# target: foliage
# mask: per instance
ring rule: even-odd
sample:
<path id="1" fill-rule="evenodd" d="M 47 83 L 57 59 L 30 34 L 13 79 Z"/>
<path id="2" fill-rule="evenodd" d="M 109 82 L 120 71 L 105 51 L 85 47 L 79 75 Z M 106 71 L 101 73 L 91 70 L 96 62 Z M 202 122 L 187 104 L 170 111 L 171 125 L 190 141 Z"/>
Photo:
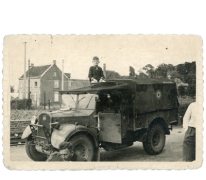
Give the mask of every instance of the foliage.
<path id="1" fill-rule="evenodd" d="M 181 76 L 185 78 L 182 80 L 186 82 L 189 83 L 189 81 L 188 77 L 192 75 L 191 74 L 197 75 L 196 74 L 196 63 L 194 62 L 190 63 L 186 62 L 183 64 L 178 64 L 176 67 L 176 71 L 181 75 L 183 75 Z"/>
<path id="2" fill-rule="evenodd" d="M 184 86 L 179 86 L 178 91 L 181 96 L 185 95 L 185 90 Z"/>
<path id="3" fill-rule="evenodd" d="M 129 66 L 129 76 L 130 78 L 134 78 L 135 76 L 135 69 L 131 66 Z"/>
<path id="4" fill-rule="evenodd" d="M 185 104 L 181 106 L 178 108 L 178 114 L 183 117 L 189 105 L 190 104 Z"/>
<path id="5" fill-rule="evenodd" d="M 135 69 L 131 66 L 129 66 L 129 76 L 122 76 L 118 73 L 114 71 L 106 71 L 107 75 L 107 79 L 111 80 L 112 79 L 129 79 L 133 78 L 140 79 L 157 78 L 161 79 L 162 78 L 166 78 L 170 77 L 170 79 L 175 80 L 176 84 L 184 83 L 188 83 L 188 87 L 189 88 L 185 89 L 182 87 L 180 87 L 180 94 L 183 95 L 195 96 L 196 92 L 196 62 L 186 62 L 183 64 L 179 64 L 175 66 L 171 64 L 165 64 L 163 63 L 157 66 L 157 68 L 154 68 L 154 66 L 150 64 L 145 65 L 145 66 L 138 70 L 138 74 L 135 74 Z"/>
<path id="6" fill-rule="evenodd" d="M 164 63 L 160 64 L 155 70 L 155 74 L 156 72 L 157 77 L 163 78 L 167 78 L 167 73 L 175 70 L 175 67 L 171 64 L 165 64 Z"/>
<path id="7" fill-rule="evenodd" d="M 188 87 L 187 94 L 190 96 L 195 96 L 196 94 L 196 88 L 195 84 L 190 84 Z"/>
<path id="8" fill-rule="evenodd" d="M 106 73 L 106 79 L 108 80 L 119 79 L 120 77 L 119 73 L 118 73 L 114 71 L 107 70 Z"/>
<path id="9" fill-rule="evenodd" d="M 175 78 L 182 79 L 182 76 L 175 70 L 171 71 L 170 70 L 170 75 L 172 80 L 177 79 Z"/>
<path id="10" fill-rule="evenodd" d="M 139 71 L 142 77 L 146 78 L 146 76 L 149 78 L 154 78 L 155 76 L 155 71 L 154 67 L 150 64 L 148 64 L 142 68 L 143 71 L 144 69 L 145 73 L 140 70 L 141 71 Z"/>
<path id="11" fill-rule="evenodd" d="M 14 99 L 10 101 L 11 105 L 10 103 L 11 107 L 11 109 L 19 109 L 17 110 L 22 109 L 30 109 L 32 102 L 32 100 L 30 99 Z"/>

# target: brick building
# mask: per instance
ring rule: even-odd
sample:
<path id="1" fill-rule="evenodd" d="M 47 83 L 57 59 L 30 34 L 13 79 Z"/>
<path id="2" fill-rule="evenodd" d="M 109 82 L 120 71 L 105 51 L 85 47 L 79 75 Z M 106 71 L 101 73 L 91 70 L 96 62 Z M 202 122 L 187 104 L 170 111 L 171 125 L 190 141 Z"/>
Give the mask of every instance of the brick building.
<path id="1" fill-rule="evenodd" d="M 48 103 L 49 99 L 53 105 L 53 103 L 59 103 L 60 100 L 59 91 L 62 90 L 62 72 L 58 67 L 55 60 L 54 60 L 52 65 L 36 66 L 31 66 L 29 70 L 27 70 L 26 75 L 26 98 L 28 98 L 28 76 L 30 79 L 30 97 L 32 100 L 32 104 L 39 106 L 40 105 L 44 104 L 44 102 Z M 89 85 L 89 81 L 87 80 L 80 80 L 70 79 L 70 73 L 64 73 L 64 90 L 72 89 L 84 86 Z M 24 75 L 22 75 L 19 79 L 19 99 L 22 99 L 24 91 L 23 88 L 24 79 Z"/>

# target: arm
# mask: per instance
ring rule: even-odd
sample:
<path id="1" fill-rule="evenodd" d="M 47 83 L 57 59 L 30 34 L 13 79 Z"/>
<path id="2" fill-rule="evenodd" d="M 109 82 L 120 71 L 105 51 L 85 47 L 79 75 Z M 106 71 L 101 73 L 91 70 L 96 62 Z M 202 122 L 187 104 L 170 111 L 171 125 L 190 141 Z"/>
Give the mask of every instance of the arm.
<path id="1" fill-rule="evenodd" d="M 89 70 L 89 72 L 88 76 L 90 80 L 90 83 L 93 77 L 93 74 L 92 65 Z"/>
<path id="2" fill-rule="evenodd" d="M 188 128 L 188 124 L 191 117 L 191 107 L 190 104 L 183 118 L 183 127 L 185 131 L 186 132 Z"/>

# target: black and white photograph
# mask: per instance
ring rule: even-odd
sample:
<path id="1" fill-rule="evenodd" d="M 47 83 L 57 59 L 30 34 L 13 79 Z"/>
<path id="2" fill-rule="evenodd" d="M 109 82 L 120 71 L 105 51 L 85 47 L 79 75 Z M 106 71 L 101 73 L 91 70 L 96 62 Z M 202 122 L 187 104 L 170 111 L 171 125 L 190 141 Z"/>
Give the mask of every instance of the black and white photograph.
<path id="1" fill-rule="evenodd" d="M 178 169 L 201 167 L 202 159 L 202 138 L 201 134 L 202 128 L 202 101 L 203 97 L 202 90 L 202 40 L 200 36 L 192 35 L 64 35 L 11 35 L 4 38 L 4 78 L 4 107 L 4 157 L 5 165 L 13 169 L 40 169 L 47 163 L 52 164 L 45 169 L 81 169 L 78 162 L 86 169 L 94 165 L 104 167 L 109 164 L 114 166 L 118 162 L 119 166 L 131 168 L 135 166 L 150 168 L 157 167 L 161 170 L 167 164 L 169 169 L 173 168 Z"/>

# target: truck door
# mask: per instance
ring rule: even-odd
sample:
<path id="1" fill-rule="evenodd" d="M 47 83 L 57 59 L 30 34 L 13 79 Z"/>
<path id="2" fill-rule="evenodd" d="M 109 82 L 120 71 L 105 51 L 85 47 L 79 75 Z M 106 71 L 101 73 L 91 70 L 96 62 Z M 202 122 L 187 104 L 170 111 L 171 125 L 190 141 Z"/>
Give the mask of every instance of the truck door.
<path id="1" fill-rule="evenodd" d="M 122 143 L 121 128 L 121 114 L 117 113 L 116 114 L 112 113 L 99 113 L 99 119 L 100 137 L 100 141 L 116 143 Z"/>

